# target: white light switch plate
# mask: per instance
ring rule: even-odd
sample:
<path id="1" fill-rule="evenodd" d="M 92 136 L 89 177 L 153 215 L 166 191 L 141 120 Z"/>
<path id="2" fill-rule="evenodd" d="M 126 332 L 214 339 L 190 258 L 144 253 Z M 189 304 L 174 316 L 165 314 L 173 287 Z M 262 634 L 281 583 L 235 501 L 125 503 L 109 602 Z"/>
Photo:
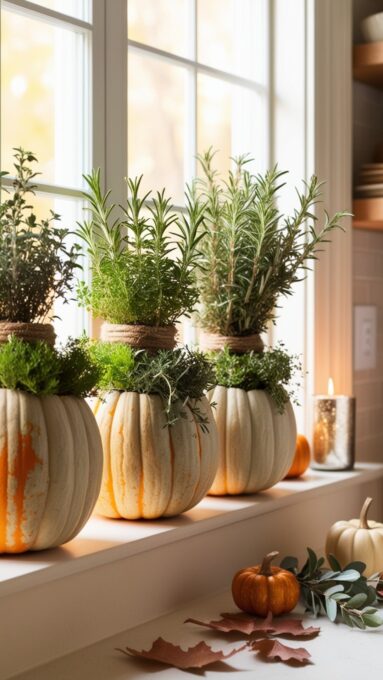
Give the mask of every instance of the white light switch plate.
<path id="1" fill-rule="evenodd" d="M 356 371 L 361 370 L 370 370 L 376 368 L 377 356 L 377 310 L 375 306 L 354 306 L 354 368 Z"/>

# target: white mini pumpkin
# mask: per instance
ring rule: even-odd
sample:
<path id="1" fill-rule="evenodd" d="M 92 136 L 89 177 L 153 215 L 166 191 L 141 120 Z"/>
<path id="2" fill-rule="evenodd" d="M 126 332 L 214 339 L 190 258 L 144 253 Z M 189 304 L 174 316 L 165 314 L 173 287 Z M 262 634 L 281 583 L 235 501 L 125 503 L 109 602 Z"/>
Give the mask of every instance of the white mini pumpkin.
<path id="1" fill-rule="evenodd" d="M 217 474 L 209 493 L 215 495 L 254 493 L 271 487 L 284 478 L 290 468 L 294 457 L 297 431 L 294 413 L 290 402 L 287 403 L 283 413 L 279 413 L 273 400 L 265 390 L 247 390 L 217 386 L 208 393 L 209 402 L 216 403 L 213 411 L 217 426 L 218 434 L 219 461 Z"/>
<path id="2" fill-rule="evenodd" d="M 50 548 L 67 542 L 77 535 L 88 519 L 94 507 L 100 488 L 102 469 L 102 447 L 97 425 L 89 407 L 84 400 L 76 397 L 51 395 L 37 396 L 20 391 L 0 389 L 0 552 L 13 553 Z"/>
<path id="3" fill-rule="evenodd" d="M 102 484 L 96 512 L 108 517 L 132 519 L 145 518 L 150 519 L 182 513 L 196 505 L 206 494 L 212 483 L 216 472 L 218 460 L 216 427 L 209 402 L 205 397 L 197 401 L 191 400 L 190 405 L 198 407 L 209 418 L 208 431 L 203 430 L 198 423 L 189 405 L 184 406 L 186 417 L 180 417 L 171 428 L 167 425 L 163 402 L 159 396 L 132 392 L 111 391 L 94 402 L 93 409 L 100 429 L 104 453 L 104 463 Z"/>
<path id="4" fill-rule="evenodd" d="M 331 554 L 335 556 L 341 566 L 344 567 L 348 564 L 354 561 L 360 561 L 366 563 L 366 568 L 364 575 L 368 577 L 375 573 L 383 572 L 383 524 L 371 520 L 367 521 L 367 514 L 373 498 L 367 498 L 363 505 L 359 519 L 353 519 L 346 521 L 338 521 L 331 527 L 328 533 L 326 543 L 326 551 L 327 557 Z"/>

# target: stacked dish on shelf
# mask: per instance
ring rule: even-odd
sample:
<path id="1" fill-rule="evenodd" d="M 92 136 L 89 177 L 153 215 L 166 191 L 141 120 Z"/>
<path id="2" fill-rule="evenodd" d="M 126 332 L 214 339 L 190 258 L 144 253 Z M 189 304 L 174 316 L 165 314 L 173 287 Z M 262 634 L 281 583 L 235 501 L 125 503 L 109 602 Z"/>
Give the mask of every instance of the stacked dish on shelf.
<path id="1" fill-rule="evenodd" d="M 359 183 L 355 188 L 356 195 L 359 197 L 364 198 L 383 197 L 383 162 L 375 163 L 369 163 L 362 165 L 362 167 L 359 176 Z"/>

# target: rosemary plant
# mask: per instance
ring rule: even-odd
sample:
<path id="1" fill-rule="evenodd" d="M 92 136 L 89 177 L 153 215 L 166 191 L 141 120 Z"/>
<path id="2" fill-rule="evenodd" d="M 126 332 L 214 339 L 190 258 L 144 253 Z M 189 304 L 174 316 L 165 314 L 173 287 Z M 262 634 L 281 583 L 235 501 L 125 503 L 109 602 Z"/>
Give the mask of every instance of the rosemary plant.
<path id="1" fill-rule="evenodd" d="M 36 186 L 32 183 L 38 173 L 32 171 L 31 164 L 37 160 L 32 153 L 21 148 L 15 148 L 14 152 L 16 176 L 12 183 L 13 189 L 8 198 L 0 204 L 0 319 L 15 322 L 43 322 L 51 310 L 55 300 L 61 298 L 67 301 L 66 296 L 73 286 L 76 270 L 78 266 L 79 246 L 66 246 L 69 230 L 55 226 L 60 216 L 50 210 L 50 216 L 39 222 L 29 202 L 29 195 L 35 193 Z M 2 180 L 9 173 L 2 171 L 0 175 L 0 187 L 2 192 L 8 193 Z"/>
<path id="2" fill-rule="evenodd" d="M 100 184 L 100 171 L 96 170 L 85 177 L 89 190 L 84 194 L 88 202 L 90 219 L 79 225 L 79 234 L 86 244 L 91 260 L 92 282 L 90 287 L 82 283 L 80 289 L 80 302 L 95 314 L 112 323 L 163 326 L 174 323 L 179 316 L 190 314 L 198 297 L 195 280 L 195 273 L 198 263 L 200 242 L 203 237 L 203 204 L 194 201 L 187 194 L 186 211 L 180 215 L 176 213 L 163 190 L 151 199 L 151 191 L 140 197 L 141 177 L 127 180 L 128 195 L 126 206 L 117 206 L 109 201 L 110 192 L 103 193 Z"/>
<path id="3" fill-rule="evenodd" d="M 276 204 L 277 194 L 283 184 L 282 177 L 286 174 L 275 167 L 264 175 L 252 175 L 247 168 L 250 158 L 244 155 L 234 159 L 235 169 L 229 172 L 227 181 L 222 181 L 213 167 L 214 152 L 210 149 L 198 157 L 202 168 L 202 177 L 196 180 L 195 188 L 199 195 L 194 202 L 205 204 L 205 222 L 208 232 L 201 244 L 203 255 L 199 284 L 202 306 L 200 316 L 201 324 L 207 331 L 229 336 L 243 336 L 264 332 L 269 321 L 274 320 L 279 297 L 291 294 L 293 284 L 303 278 L 309 262 L 316 259 L 320 244 L 328 241 L 328 236 L 340 226 L 339 221 L 348 213 L 338 212 L 330 218 L 327 214 L 322 229 L 316 230 L 317 217 L 312 212 L 321 195 L 321 186 L 316 177 L 312 177 L 302 193 L 298 191 L 298 206 L 291 217 L 281 215 Z"/>

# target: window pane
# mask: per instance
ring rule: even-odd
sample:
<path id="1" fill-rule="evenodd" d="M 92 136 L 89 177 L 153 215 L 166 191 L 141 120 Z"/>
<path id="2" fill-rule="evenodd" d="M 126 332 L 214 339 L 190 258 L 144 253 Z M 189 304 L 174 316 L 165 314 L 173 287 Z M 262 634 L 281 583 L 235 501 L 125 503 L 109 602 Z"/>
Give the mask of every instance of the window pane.
<path id="1" fill-rule="evenodd" d="M 55 11 L 86 21 L 91 21 L 91 4 L 90 0 L 32 0 L 34 3 Z"/>
<path id="2" fill-rule="evenodd" d="M 266 168 L 268 160 L 268 141 L 266 111 L 267 102 L 265 96 L 254 91 L 219 80 L 199 73 L 198 80 L 198 153 L 204 152 L 211 146 L 219 151 L 217 155 L 215 164 L 220 173 L 227 173 L 230 163 L 229 157 L 241 154 L 248 153 L 256 159 L 254 168 L 258 171 Z"/>
<path id="3" fill-rule="evenodd" d="M 128 0 L 128 38 L 167 51 L 187 57 L 192 56 L 193 37 L 192 4 L 189 0 Z"/>
<path id="4" fill-rule="evenodd" d="M 264 15 L 263 8 L 264 0 L 198 0 L 198 61 L 218 69 L 233 73 L 248 78 L 257 78 L 257 55 L 260 49 L 260 38 L 264 32 Z"/>
<path id="5" fill-rule="evenodd" d="M 157 190 L 166 187 L 167 192 L 177 204 L 183 201 L 183 189 L 185 173 L 184 166 L 184 150 L 187 132 L 186 126 L 187 112 L 187 81 L 188 73 L 182 68 L 157 59 L 142 55 L 134 51 L 129 51 L 128 66 L 128 167 L 129 177 L 144 174 L 143 189 Z"/>
<path id="6" fill-rule="evenodd" d="M 31 198 L 31 203 L 39 221 L 49 216 L 51 209 L 62 218 L 56 224 L 71 231 L 76 230 L 76 223 L 84 219 L 83 200 L 67 197 L 50 195 L 38 193 Z M 65 342 L 70 337 L 74 338 L 80 336 L 84 330 L 88 331 L 88 315 L 85 310 L 79 308 L 75 300 L 71 299 L 65 303 L 61 300 L 57 301 L 54 307 L 52 314 L 56 317 L 53 321 L 57 338 L 55 339 L 57 343 Z M 84 270 L 78 270 L 77 281 L 87 277 L 87 263 L 84 257 L 80 257 L 79 262 Z M 67 245 L 69 246 L 76 242 L 82 244 L 82 242 L 75 236 L 70 235 L 67 239 Z M 76 283 L 75 283 L 71 298 L 76 298 Z"/>
<path id="7" fill-rule="evenodd" d="M 82 186 L 82 174 L 87 167 L 85 160 L 87 156 L 89 125 L 83 125 L 87 106 L 88 78 L 84 78 L 86 62 L 87 37 L 80 33 L 3 9 L 1 16 L 1 168 L 12 171 L 12 147 L 22 146 L 33 151 L 38 157 L 42 182 L 71 186 Z"/>

